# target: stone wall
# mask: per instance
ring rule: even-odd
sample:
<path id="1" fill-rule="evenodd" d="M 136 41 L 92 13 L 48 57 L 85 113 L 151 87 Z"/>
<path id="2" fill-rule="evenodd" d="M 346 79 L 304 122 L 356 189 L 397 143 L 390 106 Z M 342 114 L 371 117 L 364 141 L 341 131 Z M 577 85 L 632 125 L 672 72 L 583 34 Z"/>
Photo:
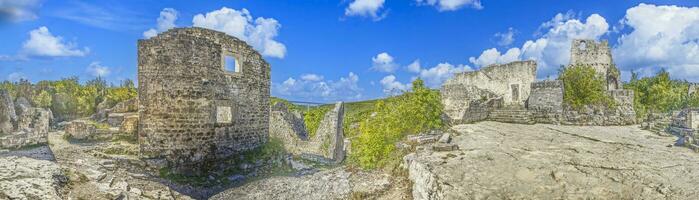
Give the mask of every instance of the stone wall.
<path id="1" fill-rule="evenodd" d="M 441 101 L 444 106 L 444 112 L 448 121 L 455 124 L 462 123 L 471 123 L 476 121 L 480 121 L 487 118 L 488 106 L 490 101 L 487 100 L 499 97 L 491 92 L 471 86 L 460 84 L 443 85 L 440 91 L 442 97 Z"/>
<path id="2" fill-rule="evenodd" d="M 530 84 L 536 81 L 536 61 L 517 61 L 499 65 L 489 65 L 477 71 L 465 72 L 456 74 L 450 79 L 445 82 L 444 86 L 459 84 L 468 86 L 472 86 L 494 93 L 495 95 L 503 97 L 504 106 L 517 105 L 523 107 L 530 94 Z"/>
<path id="3" fill-rule="evenodd" d="M 533 83 L 531 87 L 532 92 L 529 99 L 527 107 L 530 112 L 531 110 L 533 122 L 541 123 L 547 123 L 558 124 L 563 112 L 563 82 L 559 80 L 546 80 Z"/>
<path id="4" fill-rule="evenodd" d="M 0 149 L 15 149 L 31 145 L 46 143 L 49 130 L 50 121 L 52 118 L 52 114 L 50 110 L 31 107 L 30 103 L 25 98 L 20 98 L 15 102 L 13 102 L 11 96 L 5 91 L 0 89 Z"/>
<path id="5" fill-rule="evenodd" d="M 572 41 L 571 50 L 570 62 L 569 66 L 576 66 L 581 65 L 593 67 L 600 77 L 604 77 L 607 82 L 607 89 L 612 90 L 621 89 L 622 85 L 620 73 L 614 64 L 611 52 L 607 41 L 598 42 L 594 40 L 576 39 Z"/>
<path id="6" fill-rule="evenodd" d="M 447 80 L 440 90 L 444 107 L 445 113 L 451 123 L 468 123 L 481 120 L 487 118 L 487 110 L 492 108 L 485 108 L 485 106 L 508 107 L 514 107 L 523 108 L 531 92 L 530 84 L 536 80 L 536 61 L 519 61 L 500 65 L 492 65 L 485 67 L 478 71 L 467 72 L 456 74 L 451 79 Z M 471 108 L 472 104 L 476 107 Z"/>
<path id="7" fill-rule="evenodd" d="M 299 112 L 291 111 L 282 103 L 278 103 L 272 106 L 272 111 L 270 115 L 270 137 L 278 138 L 283 142 L 286 150 L 290 153 L 296 155 L 301 155 L 307 157 L 319 157 L 336 162 L 341 162 L 346 156 L 343 129 L 344 103 L 338 102 L 333 109 L 327 112 L 319 125 L 314 137 L 308 137 L 303 118 Z"/>
<path id="8" fill-rule="evenodd" d="M 633 100 L 634 96 L 633 91 L 627 90 L 616 90 L 608 91 L 608 95 L 610 95 L 615 102 L 615 106 L 608 108 L 605 106 L 587 106 L 582 109 L 574 109 L 563 103 L 563 84 L 559 81 L 549 81 L 546 83 L 540 82 L 532 85 L 533 94 L 530 98 L 528 110 L 532 113 L 534 120 L 538 123 L 573 125 L 615 126 L 636 124 L 636 114 L 633 107 Z"/>
<path id="9" fill-rule="evenodd" d="M 139 128 L 139 141 L 141 149 L 141 156 L 145 158 L 165 158 L 171 166 L 180 169 L 194 169 L 202 167 L 218 158 L 227 157 L 239 152 L 255 148 L 267 141 L 269 129 L 270 65 L 250 46 L 243 41 L 220 32 L 201 28 L 175 28 L 148 39 L 138 41 L 138 54 L 139 108 L 140 117 Z M 226 66 L 234 66 L 235 69 L 226 70 Z"/>

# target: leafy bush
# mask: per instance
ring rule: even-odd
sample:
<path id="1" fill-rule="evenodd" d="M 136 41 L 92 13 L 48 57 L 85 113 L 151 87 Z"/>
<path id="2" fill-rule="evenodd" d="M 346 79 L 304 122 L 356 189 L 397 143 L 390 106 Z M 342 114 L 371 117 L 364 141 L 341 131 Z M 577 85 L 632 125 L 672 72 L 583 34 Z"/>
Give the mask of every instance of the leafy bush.
<path id="1" fill-rule="evenodd" d="M 438 91 L 431 90 L 425 87 L 422 80 L 418 79 L 412 83 L 412 91 L 407 92 L 400 96 L 379 101 L 375 104 L 372 115 L 360 122 L 360 130 L 361 134 L 352 141 L 353 150 L 350 156 L 350 160 L 362 167 L 367 169 L 385 166 L 390 161 L 396 158 L 395 143 L 407 135 L 419 133 L 428 130 L 441 128 L 443 124 L 440 117 L 443 110 Z"/>
<path id="2" fill-rule="evenodd" d="M 634 107 L 638 117 L 641 118 L 645 117 L 648 113 L 659 112 L 668 112 L 674 110 L 680 109 L 688 105 L 691 106 L 695 106 L 699 105 L 699 94 L 689 98 L 687 95 L 689 83 L 685 81 L 671 80 L 669 72 L 662 70 L 654 76 L 650 77 L 639 78 L 636 73 L 632 73 L 632 77 L 629 83 L 624 86 L 627 89 L 633 90 L 635 96 L 634 103 Z"/>
<path id="3" fill-rule="evenodd" d="M 582 65 L 578 66 L 563 68 L 558 78 L 564 82 L 564 102 L 576 109 L 581 109 L 587 105 L 598 105 L 613 106 L 614 102 L 606 91 L 606 81 L 604 77 L 598 76 L 594 68 L 590 66 Z"/>
<path id="4" fill-rule="evenodd" d="M 317 107 L 309 108 L 309 109 L 304 112 L 303 111 L 304 118 L 304 122 L 307 132 L 308 130 L 309 137 L 314 137 L 318 128 L 319 128 L 321 122 L 324 118 L 325 114 L 330 110 L 330 107 L 326 106 L 319 106 Z"/>

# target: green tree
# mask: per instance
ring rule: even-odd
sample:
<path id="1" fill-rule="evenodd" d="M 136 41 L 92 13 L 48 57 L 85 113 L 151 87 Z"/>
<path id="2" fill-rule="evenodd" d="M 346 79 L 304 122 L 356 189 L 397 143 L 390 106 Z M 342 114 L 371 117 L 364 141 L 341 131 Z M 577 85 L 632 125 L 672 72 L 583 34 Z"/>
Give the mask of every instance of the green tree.
<path id="1" fill-rule="evenodd" d="M 384 166 L 390 162 L 399 160 L 401 156 L 396 156 L 396 152 L 395 143 L 407 135 L 419 133 L 432 129 L 438 129 L 442 127 L 443 123 L 441 119 L 441 114 L 443 110 L 439 92 L 425 87 L 423 80 L 417 79 L 412 84 L 412 89 L 399 96 L 377 101 L 375 105 L 371 116 L 360 122 L 359 126 L 360 134 L 353 142 L 353 149 L 356 149 L 350 157 L 351 161 L 356 163 L 363 168 L 374 168 Z"/>
<path id="2" fill-rule="evenodd" d="M 598 75 L 593 67 L 585 65 L 581 65 L 563 68 L 558 78 L 564 82 L 564 102 L 570 105 L 575 109 L 580 109 L 587 105 L 600 105 L 611 106 L 613 105 L 613 101 L 606 91 L 606 81 L 603 77 Z"/>
<path id="3" fill-rule="evenodd" d="M 46 90 L 41 90 L 41 91 L 37 96 L 36 94 L 32 100 L 35 106 L 43 108 L 50 108 L 52 103 L 52 97 L 50 93 Z"/>

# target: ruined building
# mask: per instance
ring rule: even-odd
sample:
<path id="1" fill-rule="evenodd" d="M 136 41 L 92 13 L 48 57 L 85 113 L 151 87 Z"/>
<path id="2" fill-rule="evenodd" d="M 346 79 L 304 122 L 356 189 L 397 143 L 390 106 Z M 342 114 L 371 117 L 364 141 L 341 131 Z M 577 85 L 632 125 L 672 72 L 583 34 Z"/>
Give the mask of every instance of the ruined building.
<path id="1" fill-rule="evenodd" d="M 270 65 L 250 46 L 243 41 L 220 32 L 201 28 L 175 28 L 148 39 L 138 41 L 139 120 L 138 129 L 141 156 L 147 159 L 165 159 L 170 166 L 179 170 L 200 169 L 216 159 L 230 156 L 241 151 L 256 148 L 267 141 L 269 128 L 270 80 Z"/>
<path id="2" fill-rule="evenodd" d="M 487 109 L 494 108 L 499 108 L 504 106 L 512 108 L 523 108 L 530 94 L 530 84 L 536 81 L 536 61 L 519 61 L 501 65 L 496 64 L 487 66 L 478 71 L 465 72 L 453 75 L 454 77 L 446 81 L 441 89 L 445 111 L 449 118 L 455 121 L 468 123 L 485 119 L 487 116 Z"/>
<path id="3" fill-rule="evenodd" d="M 591 66 L 597 72 L 598 76 L 604 77 L 607 81 L 607 90 L 613 90 L 622 89 L 622 83 L 620 77 L 620 73 L 613 61 L 611 52 L 607 41 L 597 42 L 594 40 L 588 40 L 576 39 L 572 41 L 570 61 L 569 67 L 576 66 Z"/>
<path id="4" fill-rule="evenodd" d="M 616 103 L 615 108 L 607 108 L 599 106 L 589 106 L 582 110 L 575 110 L 564 104 L 564 83 L 559 80 L 536 81 L 536 61 L 520 61 L 504 64 L 496 64 L 487 66 L 478 71 L 460 73 L 445 82 L 440 91 L 442 95 L 442 101 L 448 121 L 452 123 L 468 123 L 485 120 L 515 123 L 544 123 L 582 125 L 623 125 L 634 124 L 636 116 L 633 106 L 633 91 L 623 89 L 618 70 L 613 62 L 611 52 L 606 42 L 597 42 L 593 40 L 573 40 L 569 67 L 584 66 L 592 66 L 600 77 L 604 77 L 607 82 L 606 88 L 609 95 Z"/>
<path id="5" fill-rule="evenodd" d="M 15 149 L 27 146 L 46 143 L 52 117 L 51 111 L 47 109 L 32 107 L 30 102 L 26 99 L 21 97 L 14 100 L 6 90 L 0 90 L 0 149 Z"/>

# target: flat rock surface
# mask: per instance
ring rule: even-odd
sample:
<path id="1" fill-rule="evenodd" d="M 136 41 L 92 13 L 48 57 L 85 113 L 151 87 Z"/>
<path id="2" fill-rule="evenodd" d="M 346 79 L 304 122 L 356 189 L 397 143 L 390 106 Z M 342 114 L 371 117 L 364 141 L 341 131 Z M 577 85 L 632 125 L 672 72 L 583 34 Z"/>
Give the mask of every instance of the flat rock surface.
<path id="1" fill-rule="evenodd" d="M 273 199 L 348 199 L 353 196 L 362 199 L 406 199 L 399 187 L 394 186 L 395 182 L 390 176 L 378 173 L 360 172 L 351 172 L 342 167 L 339 167 L 328 170 L 324 170 L 313 174 L 301 176 L 281 176 L 273 177 L 249 183 L 245 185 L 227 190 L 214 196 L 210 199 L 214 200 L 235 199 L 258 199 L 262 200 Z"/>
<path id="2" fill-rule="evenodd" d="M 490 122 L 482 122 L 475 124 L 458 125 L 452 128 L 459 133 L 452 137 L 452 143 L 459 146 L 459 150 L 439 152 L 424 148 L 405 157 L 410 179 L 414 182 L 412 194 L 415 199 L 693 199 L 699 196 L 699 154 L 683 147 L 667 146 L 674 143 L 676 138 L 656 135 L 635 126 L 611 127 L 594 127 L 560 126 L 539 124 L 533 125 L 525 125 Z"/>
<path id="3" fill-rule="evenodd" d="M 7 156 L 9 157 L 0 157 L 0 199 L 61 199 L 57 190 L 60 188 L 65 180 L 59 166 L 54 162 L 25 157 Z"/>

